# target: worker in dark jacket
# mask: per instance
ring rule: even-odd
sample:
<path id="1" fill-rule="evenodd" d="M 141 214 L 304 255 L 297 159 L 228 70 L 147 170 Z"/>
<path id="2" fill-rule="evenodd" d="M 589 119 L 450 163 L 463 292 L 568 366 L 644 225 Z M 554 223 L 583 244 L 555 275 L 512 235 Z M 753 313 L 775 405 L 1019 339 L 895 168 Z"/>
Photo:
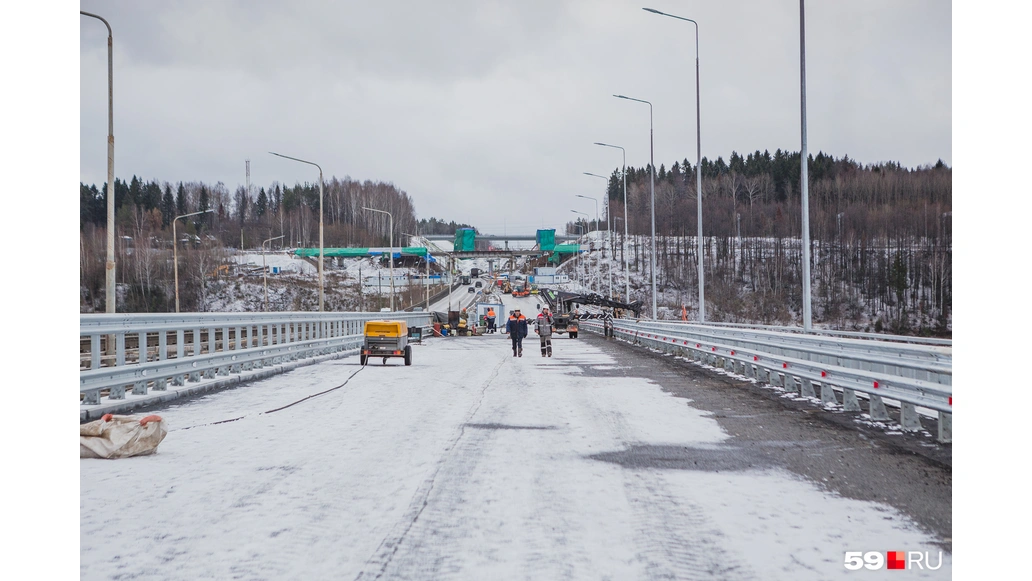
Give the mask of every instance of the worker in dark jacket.
<path id="1" fill-rule="evenodd" d="M 512 342 L 513 354 L 514 357 L 522 357 L 522 341 L 529 333 L 528 323 L 526 317 L 522 315 L 519 309 L 515 309 L 507 322 L 505 332 L 509 335 Z"/>

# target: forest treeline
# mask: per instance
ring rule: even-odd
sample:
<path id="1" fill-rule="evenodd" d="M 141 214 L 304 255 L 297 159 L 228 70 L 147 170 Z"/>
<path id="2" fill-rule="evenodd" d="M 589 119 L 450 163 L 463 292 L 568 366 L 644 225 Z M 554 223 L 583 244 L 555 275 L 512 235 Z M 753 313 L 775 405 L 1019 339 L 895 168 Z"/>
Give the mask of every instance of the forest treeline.
<path id="1" fill-rule="evenodd" d="M 891 161 L 864 165 L 846 156 L 835 158 L 822 152 L 808 157 L 812 292 L 814 321 L 839 327 L 949 336 L 951 330 L 952 290 L 952 170 L 942 162 L 912 169 Z M 171 249 L 173 218 L 207 210 L 211 212 L 177 221 L 185 283 L 184 310 L 198 310 L 203 304 L 206 277 L 225 260 L 216 254 L 226 248 L 318 247 L 319 225 L 319 184 L 228 189 L 223 183 L 145 181 L 135 177 L 127 181 L 115 179 L 119 310 L 150 312 L 174 310 L 169 260 L 155 260 L 152 253 L 131 253 L 132 245 Z M 800 153 L 779 150 L 701 160 L 707 320 L 799 325 L 802 309 Z M 396 245 L 403 233 L 451 234 L 458 228 L 472 226 L 436 218 L 417 219 L 410 196 L 389 183 L 332 178 L 324 184 L 324 246 L 387 246 L 390 225 L 386 215 L 362 210 L 366 206 L 392 212 Z M 657 255 L 659 289 L 692 312 L 697 311 L 696 168 L 687 159 L 658 167 L 655 178 L 656 232 L 662 239 Z M 106 186 L 80 184 L 82 312 L 103 310 Z M 648 281 L 648 238 L 651 232 L 650 167 L 627 167 L 627 211 L 632 275 Z M 606 194 L 610 222 L 616 233 L 623 233 L 624 201 L 623 177 L 618 167 L 611 173 Z M 588 228 L 606 229 L 606 219 Z"/>
<path id="2" fill-rule="evenodd" d="M 319 184 L 306 183 L 288 186 L 275 182 L 268 187 L 247 188 L 241 184 L 232 192 L 222 183 L 145 181 L 133 175 L 129 182 L 116 178 L 114 184 L 118 260 L 117 281 L 126 294 L 119 298 L 119 311 L 172 311 L 171 271 L 166 262 L 154 262 L 149 252 L 133 252 L 134 248 L 172 248 L 172 221 L 182 216 L 175 224 L 187 280 L 182 288 L 204 288 L 205 269 L 218 267 L 217 248 L 248 248 L 319 247 Z M 384 214 L 362 210 L 366 206 L 391 212 L 396 244 L 404 232 L 417 232 L 419 225 L 411 198 L 391 183 L 332 178 L 323 183 L 324 247 L 387 246 L 390 240 L 390 219 Z M 82 309 L 89 311 L 103 305 L 107 186 L 80 184 L 81 269 Z M 190 291 L 185 304 L 195 309 L 203 294 Z M 196 261 L 200 260 L 199 270 L 189 268 Z M 197 211 L 204 214 L 184 217 Z"/>
<path id="3" fill-rule="evenodd" d="M 935 164 L 908 170 L 895 161 L 863 165 L 847 156 L 837 159 L 822 152 L 807 158 L 814 319 L 852 328 L 928 334 L 948 335 L 951 324 L 952 290 L 952 171 L 940 160 Z M 707 320 L 800 324 L 802 307 L 800 153 L 779 150 L 740 155 L 733 151 L 729 161 L 701 159 Z M 699 308 L 691 289 L 697 289 L 697 169 L 686 159 L 667 168 L 660 164 L 655 175 L 656 233 L 667 242 L 657 248 L 658 284 L 683 297 L 688 312 Z M 651 234 L 651 167 L 627 167 L 626 193 L 628 229 L 631 236 Z M 611 173 L 606 193 L 612 228 L 622 234 L 624 210 L 624 183 L 619 167 Z M 647 243 L 633 245 L 638 270 L 647 275 Z M 567 232 L 577 232 L 571 222 Z"/>

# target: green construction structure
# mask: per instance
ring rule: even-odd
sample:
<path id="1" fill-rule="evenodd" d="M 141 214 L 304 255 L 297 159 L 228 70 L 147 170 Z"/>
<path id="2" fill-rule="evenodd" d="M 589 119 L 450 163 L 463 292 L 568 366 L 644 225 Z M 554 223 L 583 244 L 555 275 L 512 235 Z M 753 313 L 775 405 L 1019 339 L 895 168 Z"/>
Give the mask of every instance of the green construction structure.
<path id="1" fill-rule="evenodd" d="M 562 254 L 577 254 L 581 252 L 579 244 L 560 244 L 554 246 L 552 253 L 549 257 L 548 261 L 554 263 L 560 263 L 562 260 Z"/>
<path id="2" fill-rule="evenodd" d="M 462 228 L 456 230 L 454 241 L 453 250 L 455 252 L 471 252 L 475 251 L 475 230 L 471 228 Z"/>
<path id="3" fill-rule="evenodd" d="M 555 239 L 555 229 L 538 229 L 536 235 L 536 239 L 539 249 L 543 252 L 551 252 L 556 248 Z"/>

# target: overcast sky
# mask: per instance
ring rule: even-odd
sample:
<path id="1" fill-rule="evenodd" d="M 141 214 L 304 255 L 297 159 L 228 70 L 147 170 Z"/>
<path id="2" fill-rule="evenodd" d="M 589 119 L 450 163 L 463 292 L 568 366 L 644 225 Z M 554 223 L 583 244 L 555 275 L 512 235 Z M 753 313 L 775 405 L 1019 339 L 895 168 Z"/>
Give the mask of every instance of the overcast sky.
<path id="1" fill-rule="evenodd" d="M 643 5 L 700 22 L 702 154 L 711 159 L 758 150 L 800 150 L 799 2 L 795 0 L 726 0 L 718 2 L 591 0 L 497 2 L 489 0 L 341 2 L 205 1 L 151 2 L 83 0 L 79 7 L 107 18 L 114 33 L 114 123 L 116 176 L 149 180 L 223 182 L 232 190 L 245 182 L 245 159 L 251 159 L 251 184 L 316 182 L 316 168 L 268 155 L 269 150 L 313 161 L 329 176 L 391 182 L 412 197 L 419 218 L 435 217 L 471 223 L 486 232 L 531 232 L 538 227 L 561 227 L 578 210 L 594 215 L 594 204 L 576 194 L 604 198 L 604 183 L 581 172 L 607 175 L 621 164 L 621 151 L 592 145 L 596 140 L 626 147 L 629 166 L 649 163 L 649 106 L 612 97 L 621 94 L 653 102 L 656 164 L 696 158 L 695 33 L 693 24 L 644 12 Z M 877 0 L 860 2 L 808 2 L 806 8 L 808 150 L 870 163 L 891 160 L 912 168 L 942 159 L 952 167 L 951 6 L 945 1 Z M 107 93 L 106 30 L 100 21 L 80 16 L 80 181 L 99 186 L 106 180 Z"/>

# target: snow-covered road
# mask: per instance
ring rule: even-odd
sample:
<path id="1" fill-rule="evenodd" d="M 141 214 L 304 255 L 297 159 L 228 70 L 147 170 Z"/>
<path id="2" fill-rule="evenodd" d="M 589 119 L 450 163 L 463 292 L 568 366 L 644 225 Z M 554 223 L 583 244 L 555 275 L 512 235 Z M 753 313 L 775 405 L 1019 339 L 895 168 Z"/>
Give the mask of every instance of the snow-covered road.
<path id="1" fill-rule="evenodd" d="M 360 367 L 356 356 L 300 368 L 283 375 L 182 403 L 160 412 L 171 430 L 155 456 L 112 461 L 80 460 L 80 567 L 82 579 L 792 579 L 881 578 L 885 571 L 848 571 L 842 565 L 845 551 L 929 551 L 934 565 L 940 549 L 896 510 L 886 505 L 843 498 L 795 475 L 776 468 L 728 469 L 663 469 L 648 461 L 635 466 L 635 453 L 668 449 L 713 456 L 729 437 L 712 417 L 640 378 L 622 377 L 613 358 L 596 342 L 557 338 L 554 358 L 541 358 L 534 335 L 528 338 L 523 358 L 513 358 L 505 335 L 433 339 L 414 347 L 414 365 L 405 368 L 400 359 Z M 907 578 L 951 578 L 951 557 L 946 553 L 937 571 L 910 570 Z M 603 378 L 581 372 L 605 369 Z"/>

